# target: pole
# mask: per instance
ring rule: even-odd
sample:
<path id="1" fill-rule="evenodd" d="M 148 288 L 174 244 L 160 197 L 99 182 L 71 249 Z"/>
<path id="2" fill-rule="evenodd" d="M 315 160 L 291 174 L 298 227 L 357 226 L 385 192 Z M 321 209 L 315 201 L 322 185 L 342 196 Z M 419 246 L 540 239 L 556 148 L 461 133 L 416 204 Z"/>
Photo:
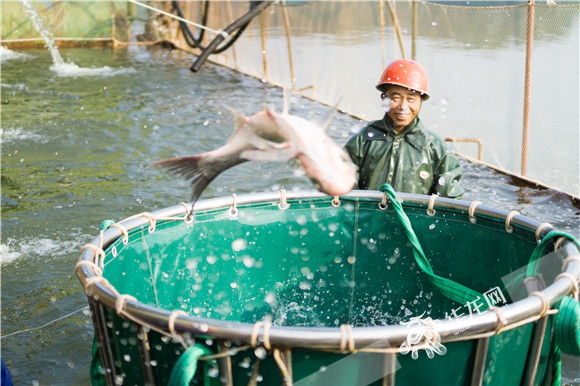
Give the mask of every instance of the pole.
<path id="1" fill-rule="evenodd" d="M 531 78 L 532 53 L 533 51 L 534 27 L 535 4 L 535 0 L 529 0 L 528 7 L 527 32 L 526 47 L 525 70 L 524 96 L 523 117 L 522 143 L 521 156 L 521 175 L 526 177 L 527 171 L 528 147 L 529 126 L 530 104 Z"/>

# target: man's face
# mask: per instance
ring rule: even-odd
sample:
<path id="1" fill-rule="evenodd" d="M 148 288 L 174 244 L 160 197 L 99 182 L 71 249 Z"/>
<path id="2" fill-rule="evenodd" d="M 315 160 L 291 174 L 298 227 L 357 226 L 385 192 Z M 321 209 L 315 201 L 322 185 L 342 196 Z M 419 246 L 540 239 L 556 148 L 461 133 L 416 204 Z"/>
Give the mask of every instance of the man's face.
<path id="1" fill-rule="evenodd" d="M 402 86 L 395 85 L 391 85 L 384 94 L 391 100 L 390 109 L 386 114 L 392 119 L 394 128 L 397 133 L 400 133 L 403 128 L 411 123 L 419 113 L 421 107 L 422 101 L 420 93 Z"/>

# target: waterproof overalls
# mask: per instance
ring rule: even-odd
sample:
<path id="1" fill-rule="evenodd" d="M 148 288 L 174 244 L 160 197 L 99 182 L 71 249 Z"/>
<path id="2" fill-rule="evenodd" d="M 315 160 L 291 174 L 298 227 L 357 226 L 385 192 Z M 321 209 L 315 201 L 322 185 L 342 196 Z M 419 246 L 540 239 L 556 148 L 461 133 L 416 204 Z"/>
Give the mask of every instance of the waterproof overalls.
<path id="1" fill-rule="evenodd" d="M 381 120 L 372 121 L 356 135 L 349 140 L 345 147 L 355 165 L 359 168 L 358 182 L 354 189 L 378 190 L 384 183 L 390 184 L 395 191 L 428 195 L 437 194 L 443 197 L 456 198 L 462 198 L 463 190 L 459 184 L 462 173 L 462 168 L 458 160 L 447 147 L 443 139 L 433 132 L 426 130 L 418 117 L 398 134 L 394 130 L 387 115 Z"/>

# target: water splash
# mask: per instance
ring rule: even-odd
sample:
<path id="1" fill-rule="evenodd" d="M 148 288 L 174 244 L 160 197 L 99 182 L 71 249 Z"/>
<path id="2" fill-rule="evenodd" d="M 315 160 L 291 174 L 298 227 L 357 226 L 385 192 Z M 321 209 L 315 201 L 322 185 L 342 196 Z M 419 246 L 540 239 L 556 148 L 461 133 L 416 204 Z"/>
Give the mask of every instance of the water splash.
<path id="1" fill-rule="evenodd" d="M 6 47 L 0 45 L 0 63 L 4 63 L 5 61 L 12 60 L 26 59 L 31 57 L 31 55 L 15 52 L 10 50 Z"/>
<path id="2" fill-rule="evenodd" d="M 44 40 L 45 40 L 46 46 L 51 54 L 55 66 L 61 66 L 65 64 L 65 63 L 58 50 L 55 44 L 53 34 L 44 26 L 44 22 L 43 20 L 32 5 L 30 0 L 22 0 L 24 11 L 25 13 L 32 22 L 35 28 L 41 35 Z"/>
<path id="3" fill-rule="evenodd" d="M 23 7 L 25 13 L 32 22 L 35 28 L 44 40 L 53 60 L 53 65 L 49 68 L 59 76 L 110 76 L 119 74 L 137 72 L 133 68 L 119 69 L 115 70 L 107 66 L 99 68 L 84 68 L 70 62 L 65 62 L 56 46 L 53 34 L 45 27 L 43 19 L 32 5 L 31 0 L 22 0 Z"/>

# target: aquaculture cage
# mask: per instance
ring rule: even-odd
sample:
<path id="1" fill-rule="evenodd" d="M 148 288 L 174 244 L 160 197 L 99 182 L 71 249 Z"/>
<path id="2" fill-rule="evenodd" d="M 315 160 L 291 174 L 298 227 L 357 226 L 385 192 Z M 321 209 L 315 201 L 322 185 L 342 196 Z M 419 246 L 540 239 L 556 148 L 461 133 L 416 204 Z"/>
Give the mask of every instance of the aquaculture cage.
<path id="1" fill-rule="evenodd" d="M 95 347 L 91 373 L 92 384 L 159 385 L 197 384 L 202 385 L 517 385 L 558 384 L 560 352 L 580 355 L 577 293 L 580 274 L 579 244 L 575 238 L 517 213 L 498 210 L 481 204 L 412 194 L 396 194 L 387 185 L 383 191 L 354 191 L 338 198 L 307 191 L 251 194 L 198 201 L 193 211 L 185 204 L 134 216 L 118 223 L 104 222 L 98 238 L 83 247 L 76 271 L 87 295 L 95 328 Z"/>

